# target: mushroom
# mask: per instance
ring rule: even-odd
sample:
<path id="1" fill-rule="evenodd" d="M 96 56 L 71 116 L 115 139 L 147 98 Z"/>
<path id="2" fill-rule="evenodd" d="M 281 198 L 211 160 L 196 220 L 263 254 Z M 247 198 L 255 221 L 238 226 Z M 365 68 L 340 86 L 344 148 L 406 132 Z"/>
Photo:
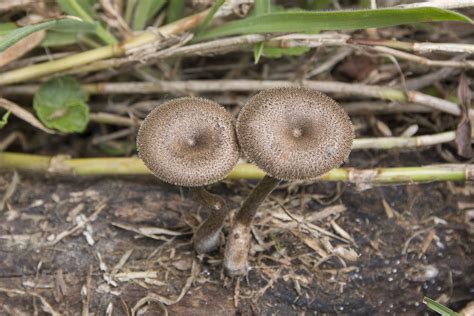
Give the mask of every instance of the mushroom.
<path id="1" fill-rule="evenodd" d="M 258 208 L 264 200 L 278 185 L 283 180 L 311 180 L 341 165 L 347 158 L 350 152 L 353 138 L 353 129 L 350 119 L 346 113 L 334 100 L 319 92 L 303 88 L 277 88 L 260 92 L 249 100 L 240 111 L 237 121 L 236 128 L 237 136 L 241 149 L 248 159 L 262 169 L 267 174 L 249 195 L 234 218 L 234 223 L 226 243 L 224 262 L 224 268 L 229 275 L 238 275 L 245 274 L 248 269 L 247 259 L 251 235 L 251 224 Z"/>
<path id="2" fill-rule="evenodd" d="M 195 233 L 193 240 L 195 250 L 199 253 L 209 252 L 219 246 L 219 235 L 227 213 L 226 207 L 223 199 L 206 191 L 204 186 L 221 180 L 230 172 L 237 162 L 239 155 L 232 115 L 220 105 L 212 101 L 201 98 L 184 97 L 166 102 L 149 113 L 141 125 L 137 137 L 137 145 L 140 157 L 151 172 L 162 181 L 179 186 L 189 187 L 197 201 L 211 209 L 208 219 L 201 224 Z"/>

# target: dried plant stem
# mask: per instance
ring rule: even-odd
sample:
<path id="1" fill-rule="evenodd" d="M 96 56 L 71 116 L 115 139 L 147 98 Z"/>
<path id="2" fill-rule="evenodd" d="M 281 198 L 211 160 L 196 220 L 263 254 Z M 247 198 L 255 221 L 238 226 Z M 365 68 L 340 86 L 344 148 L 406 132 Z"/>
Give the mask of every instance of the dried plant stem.
<path id="1" fill-rule="evenodd" d="M 227 274 L 232 276 L 246 274 L 248 267 L 248 254 L 251 237 L 251 223 L 258 209 L 266 198 L 278 185 L 282 181 L 266 175 L 252 191 L 246 199 L 235 217 L 233 225 L 227 239 L 223 264 Z"/>
<path id="2" fill-rule="evenodd" d="M 121 126 L 133 126 L 137 127 L 140 126 L 141 121 L 134 119 L 114 114 L 102 112 L 97 112 L 95 113 L 91 113 L 90 116 L 90 121 L 97 123 L 98 123 Z"/>
<path id="3" fill-rule="evenodd" d="M 0 85 L 6 85 L 32 79 L 66 70 L 75 67 L 81 66 L 96 61 L 108 58 L 124 56 L 128 51 L 137 47 L 159 41 L 163 36 L 167 36 L 188 30 L 193 28 L 200 24 L 207 15 L 208 10 L 190 16 L 164 26 L 159 29 L 160 34 L 156 34 L 151 32 L 147 32 L 120 43 L 106 46 L 80 53 L 52 61 L 33 65 L 3 73 L 0 77 Z"/>
<path id="4" fill-rule="evenodd" d="M 473 61 L 445 60 L 435 60 L 407 53 L 399 50 L 415 52 L 424 54 L 432 52 L 457 53 L 474 54 L 474 45 L 468 44 L 444 43 L 427 43 L 405 42 L 390 40 L 352 39 L 349 35 L 330 32 L 319 34 L 291 34 L 282 36 L 274 35 L 255 34 L 238 36 L 178 47 L 172 47 L 154 52 L 146 53 L 140 51 L 125 58 L 117 58 L 98 61 L 88 65 L 71 69 L 66 73 L 84 73 L 122 66 L 126 64 L 141 63 L 149 64 L 161 59 L 192 56 L 199 56 L 223 54 L 235 51 L 244 51 L 251 50 L 254 44 L 264 42 L 266 46 L 283 48 L 298 47 L 308 47 L 313 48 L 323 46 L 368 46 L 372 49 L 385 54 L 391 54 L 398 58 L 434 67 L 474 68 Z M 391 48 L 391 50 L 384 50 L 384 48 Z"/>
<path id="5" fill-rule="evenodd" d="M 337 82 L 305 80 L 298 83 L 290 81 L 268 80 L 190 80 L 188 81 L 173 81 L 139 82 L 105 83 L 87 84 L 83 86 L 85 90 L 92 94 L 140 94 L 163 93 L 175 93 L 178 91 L 183 91 L 199 93 L 209 92 L 250 91 L 258 91 L 266 89 L 281 87 L 301 86 L 317 90 L 326 93 L 332 93 L 341 95 L 360 96 L 402 102 L 411 102 L 426 106 L 436 110 L 459 116 L 461 112 L 458 104 L 439 98 L 435 97 L 416 91 L 404 91 L 400 89 L 382 86 L 373 85 L 353 84 Z M 37 89 L 38 85 L 21 85 L 17 86 L 4 87 L 0 89 L 0 94 L 33 94 Z M 474 118 L 474 109 L 470 109 L 470 116 Z"/>
<path id="6" fill-rule="evenodd" d="M 14 169 L 21 171 L 65 175 L 89 176 L 104 175 L 149 175 L 150 173 L 139 158 L 89 158 L 73 159 L 67 156 L 44 156 L 16 153 L 2 152 L 0 156 L 0 169 Z M 474 165 L 466 164 L 445 164 L 443 165 L 436 165 L 416 167 L 385 168 L 367 169 L 342 168 L 334 169 L 316 180 L 321 181 L 341 181 L 354 183 L 363 182 L 376 184 L 391 183 L 407 183 L 433 181 L 474 181 Z M 251 164 L 238 164 L 226 179 L 261 179 L 266 175 L 263 171 Z"/>
<path id="7" fill-rule="evenodd" d="M 203 222 L 198 228 L 194 234 L 193 241 L 194 248 L 197 253 L 208 253 L 218 248 L 219 244 L 219 239 L 221 230 L 228 212 L 223 198 L 209 192 L 203 187 L 192 187 L 191 191 L 195 200 L 205 207 L 210 209 L 210 213 L 206 221 Z"/>
<path id="8" fill-rule="evenodd" d="M 456 132 L 454 131 L 445 132 L 431 135 L 425 135 L 410 137 L 391 137 L 369 138 L 359 138 L 354 141 L 353 145 L 353 149 L 379 149 L 402 148 L 411 148 L 416 147 L 427 146 L 449 142 L 454 141 L 456 136 Z"/>

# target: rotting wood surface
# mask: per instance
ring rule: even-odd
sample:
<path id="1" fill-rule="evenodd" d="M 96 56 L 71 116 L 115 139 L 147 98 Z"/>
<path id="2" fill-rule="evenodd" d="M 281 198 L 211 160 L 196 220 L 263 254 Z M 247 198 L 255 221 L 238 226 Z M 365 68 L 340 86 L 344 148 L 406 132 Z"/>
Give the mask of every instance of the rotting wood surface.
<path id="1" fill-rule="evenodd" d="M 142 304 L 137 310 L 142 315 L 174 315 L 261 315 L 265 314 L 292 315 L 320 313 L 383 314 L 421 314 L 426 310 L 422 303 L 423 295 L 448 301 L 458 310 L 473 299 L 474 269 L 473 238 L 465 221 L 465 212 L 474 205 L 468 200 L 474 189 L 471 185 L 445 183 L 374 188 L 361 193 L 349 186 L 340 191 L 340 198 L 332 199 L 338 190 L 336 184 L 318 184 L 302 187 L 287 186 L 277 191 L 264 206 L 257 219 L 251 266 L 255 267 L 247 279 L 235 280 L 224 278 L 220 263 L 223 249 L 209 256 L 195 257 L 190 242 L 190 228 L 198 224 L 196 217 L 205 215 L 187 192 L 181 193 L 177 188 L 158 183 L 153 178 L 49 178 L 22 174 L 0 217 L 0 314 L 21 315 L 50 312 L 67 315 L 88 314 L 128 315 L 141 299 Z M 238 199 L 250 189 L 245 183 L 231 182 L 226 185 L 212 186 L 211 191 L 223 193 L 233 208 L 238 206 Z M 12 172 L 0 174 L 0 198 L 11 184 Z M 294 216 L 292 220 L 281 208 L 280 203 Z M 334 200 L 329 206 L 318 203 L 324 201 Z M 178 298 L 184 287 L 182 299 L 171 305 Z M 324 219 L 315 215 L 324 210 Z M 317 220 L 305 224 L 304 218 Z M 343 231 L 354 240 L 349 242 Z M 313 235 L 319 230 L 319 239 Z"/>

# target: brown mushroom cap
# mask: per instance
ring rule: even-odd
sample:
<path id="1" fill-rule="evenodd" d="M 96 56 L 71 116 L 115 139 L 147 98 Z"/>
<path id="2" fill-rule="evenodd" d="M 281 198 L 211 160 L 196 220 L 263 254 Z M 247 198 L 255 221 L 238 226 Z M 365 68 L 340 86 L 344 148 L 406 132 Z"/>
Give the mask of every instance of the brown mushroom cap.
<path id="1" fill-rule="evenodd" d="M 137 143 L 140 157 L 155 176 L 164 181 L 175 185 L 186 186 L 202 186 L 221 180 L 230 172 L 237 162 L 239 153 L 235 135 L 232 115 L 217 103 L 205 99 L 187 97 L 171 100 L 157 107 L 145 118 L 138 132 Z"/>
<path id="2" fill-rule="evenodd" d="M 347 158 L 351 149 L 353 137 L 353 130 L 351 122 L 347 114 L 334 100 L 319 92 L 303 88 L 277 88 L 260 92 L 249 100 L 242 109 L 237 120 L 237 135 L 241 148 L 248 158 L 272 177 L 284 180 L 302 180 L 313 179 L 341 165 Z"/>

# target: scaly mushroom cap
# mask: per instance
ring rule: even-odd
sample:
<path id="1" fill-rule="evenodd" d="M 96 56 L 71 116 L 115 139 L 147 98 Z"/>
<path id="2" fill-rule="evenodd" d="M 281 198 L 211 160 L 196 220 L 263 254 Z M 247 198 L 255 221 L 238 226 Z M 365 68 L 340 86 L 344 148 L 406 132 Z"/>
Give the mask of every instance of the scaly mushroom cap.
<path id="1" fill-rule="evenodd" d="M 242 109 L 237 120 L 237 135 L 241 148 L 248 158 L 272 177 L 283 180 L 306 180 L 313 179 L 341 165 L 347 158 L 351 149 L 353 137 L 353 130 L 351 122 L 347 114 L 334 100 L 319 92 L 302 88 L 277 88 L 260 92 L 249 100 Z"/>
<path id="2" fill-rule="evenodd" d="M 137 143 L 140 157 L 153 174 L 163 181 L 176 185 L 185 186 L 201 186 L 216 182 L 223 178 L 230 172 L 237 162 L 239 153 L 235 135 L 232 115 L 217 103 L 205 99 L 188 97 L 171 100 L 157 107 L 145 118 L 138 132 Z"/>

